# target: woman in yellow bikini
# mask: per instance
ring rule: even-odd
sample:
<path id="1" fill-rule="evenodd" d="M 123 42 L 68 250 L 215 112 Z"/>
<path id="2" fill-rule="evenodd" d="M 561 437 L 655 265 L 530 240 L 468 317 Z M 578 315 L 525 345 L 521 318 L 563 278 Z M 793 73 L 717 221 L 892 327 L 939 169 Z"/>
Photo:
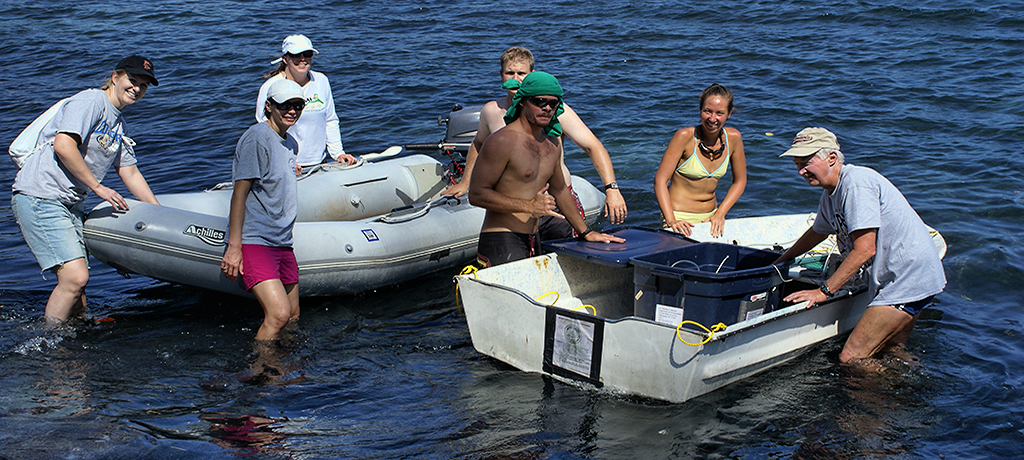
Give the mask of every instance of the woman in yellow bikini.
<path id="1" fill-rule="evenodd" d="M 711 235 L 717 237 L 723 233 L 725 216 L 743 193 L 747 181 L 745 157 L 741 135 L 735 128 L 726 128 L 724 124 L 733 111 L 733 96 L 730 90 L 718 84 L 713 84 L 702 92 L 700 99 L 700 125 L 679 129 L 672 138 L 664 154 L 654 180 L 654 189 L 662 214 L 662 227 L 686 235 L 691 235 L 693 223 L 711 222 Z M 732 164 L 732 183 L 725 197 L 719 205 L 715 192 L 720 179 Z"/>

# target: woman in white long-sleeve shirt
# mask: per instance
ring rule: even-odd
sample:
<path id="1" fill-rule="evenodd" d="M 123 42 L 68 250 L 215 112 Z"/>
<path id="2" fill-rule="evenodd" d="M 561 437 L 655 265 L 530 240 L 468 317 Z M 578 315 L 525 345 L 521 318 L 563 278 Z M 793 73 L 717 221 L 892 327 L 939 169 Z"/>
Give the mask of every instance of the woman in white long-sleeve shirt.
<path id="1" fill-rule="evenodd" d="M 303 35 L 290 35 L 282 41 L 282 57 L 274 63 L 280 62 L 278 68 L 266 75 L 267 79 L 260 89 L 256 104 L 255 117 L 258 122 L 265 122 L 264 109 L 268 90 L 275 81 L 286 79 L 297 82 L 302 89 L 306 103 L 302 115 L 289 132 L 297 141 L 299 146 L 297 162 L 298 166 L 310 166 L 323 163 L 328 153 L 335 161 L 354 164 L 358 160 L 351 155 L 345 153 L 341 138 L 338 119 L 328 78 L 322 73 L 311 70 L 313 56 L 319 52 L 313 48 L 310 39 Z"/>

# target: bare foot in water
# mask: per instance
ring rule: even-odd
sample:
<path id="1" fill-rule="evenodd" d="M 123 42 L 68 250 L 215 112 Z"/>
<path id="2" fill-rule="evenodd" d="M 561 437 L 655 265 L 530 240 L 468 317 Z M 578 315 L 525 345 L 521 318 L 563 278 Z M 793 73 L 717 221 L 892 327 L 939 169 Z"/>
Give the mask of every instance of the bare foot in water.
<path id="1" fill-rule="evenodd" d="M 882 354 L 896 360 L 898 360 L 909 366 L 916 366 L 920 364 L 920 359 L 906 348 L 903 344 L 898 344 L 885 349 Z"/>

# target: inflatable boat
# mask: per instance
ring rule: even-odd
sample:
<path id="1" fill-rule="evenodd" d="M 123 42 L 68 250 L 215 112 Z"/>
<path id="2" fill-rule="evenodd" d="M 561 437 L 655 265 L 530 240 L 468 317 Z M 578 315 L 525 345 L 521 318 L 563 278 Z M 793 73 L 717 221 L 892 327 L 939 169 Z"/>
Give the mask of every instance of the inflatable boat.
<path id="1" fill-rule="evenodd" d="M 350 167 L 338 164 L 319 165 L 298 179 L 299 207 L 294 232 L 294 250 L 299 266 L 300 296 L 317 296 L 351 294 L 386 286 L 439 270 L 461 267 L 475 259 L 478 236 L 485 212 L 462 199 L 439 196 L 448 184 L 444 165 L 427 155 L 412 155 L 376 162 L 362 161 Z M 131 200 L 128 212 L 114 211 L 106 202 L 92 209 L 85 223 L 85 239 L 91 255 L 125 275 L 138 274 L 169 282 L 247 296 L 240 280 L 231 283 L 220 272 L 220 262 L 225 249 L 231 191 L 230 182 L 202 192 L 158 195 L 161 207 Z M 604 202 L 603 194 L 584 179 L 574 176 L 572 182 L 590 223 L 597 219 Z"/>

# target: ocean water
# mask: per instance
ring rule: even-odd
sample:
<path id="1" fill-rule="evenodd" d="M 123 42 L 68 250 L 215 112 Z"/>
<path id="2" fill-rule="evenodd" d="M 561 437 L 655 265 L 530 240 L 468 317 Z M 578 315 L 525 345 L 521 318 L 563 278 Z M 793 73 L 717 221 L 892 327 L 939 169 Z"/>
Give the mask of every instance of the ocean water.
<path id="1" fill-rule="evenodd" d="M 27 123 L 59 98 L 100 85 L 118 59 L 133 52 L 152 58 L 161 83 L 125 112 L 143 173 L 156 193 L 194 191 L 228 179 L 234 144 L 253 119 L 255 95 L 284 35 L 304 32 L 320 52 L 313 65 L 331 78 L 347 151 L 358 154 L 406 143 L 437 141 L 444 133 L 435 121 L 456 103 L 477 105 L 500 96 L 498 57 L 507 46 L 526 45 L 536 54 L 537 68 L 558 75 L 570 103 L 609 149 L 630 211 L 628 225 L 657 225 L 658 211 L 651 185 L 663 149 L 676 129 L 696 123 L 698 92 L 716 81 L 735 91 L 737 109 L 728 123 L 744 134 L 749 185 L 730 217 L 813 211 L 820 193 L 798 177 L 789 161 L 777 158 L 801 127 L 824 126 L 836 132 L 850 163 L 873 167 L 897 184 L 925 221 L 945 235 L 947 289 L 923 315 L 908 345 L 921 363 L 877 374 L 853 372 L 836 364 L 841 342 L 825 343 L 794 362 L 681 405 L 582 389 L 514 369 L 476 353 L 455 300 L 452 273 L 440 273 L 358 296 L 304 299 L 299 329 L 282 349 L 257 354 L 251 341 L 262 315 L 254 302 L 136 277 L 125 279 L 95 260 L 88 292 L 92 314 L 109 320 L 59 333 L 39 329 L 39 318 L 54 281 L 42 277 L 11 216 L 8 197 L 0 200 L 0 442 L 0 458 L 149 458 L 1014 458 L 1024 443 L 1024 306 L 1024 245 L 1024 161 L 1018 151 L 1024 143 L 1024 5 L 1019 2 L 749 1 L 710 7 L 659 1 L 441 2 L 308 1 L 298 5 L 272 1 L 14 2 L 0 0 L 3 106 L 0 145 L 7 146 Z M 570 147 L 566 161 L 576 174 L 599 181 L 585 154 Z M 281 376 L 258 382 L 246 377 L 254 365 L 280 370 Z M 0 183 L 11 184 L 17 169 L 0 165 Z M 105 183 L 125 191 L 112 172 Z"/>

